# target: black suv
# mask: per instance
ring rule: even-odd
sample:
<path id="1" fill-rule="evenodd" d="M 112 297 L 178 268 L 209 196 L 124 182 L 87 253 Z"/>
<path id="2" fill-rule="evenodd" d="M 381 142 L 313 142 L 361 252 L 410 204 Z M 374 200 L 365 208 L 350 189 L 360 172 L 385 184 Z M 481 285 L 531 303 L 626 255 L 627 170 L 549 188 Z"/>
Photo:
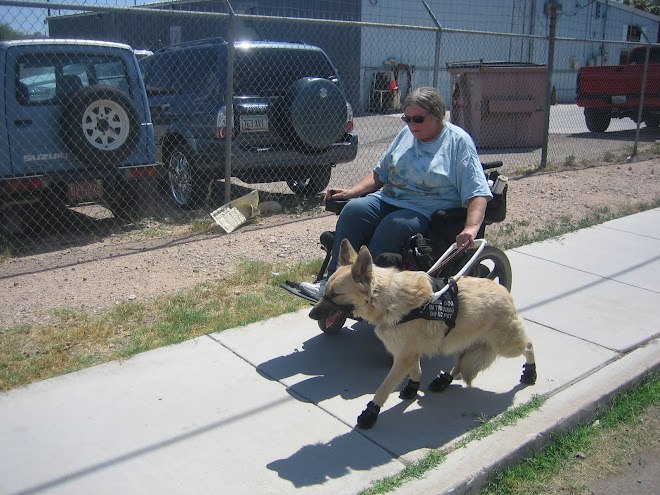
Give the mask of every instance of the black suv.
<path id="1" fill-rule="evenodd" d="M 298 195 L 313 195 L 326 188 L 330 180 L 332 167 L 336 164 L 353 160 L 357 154 L 358 136 L 353 130 L 352 111 L 335 68 L 323 50 L 318 47 L 300 43 L 253 41 L 235 43 L 233 126 L 226 122 L 227 41 L 219 39 L 208 39 L 168 46 L 139 61 L 145 80 L 157 142 L 157 155 L 166 165 L 168 172 L 168 185 L 175 201 L 182 206 L 199 207 L 207 195 L 210 181 L 225 176 L 225 149 L 227 128 L 232 127 L 231 175 L 247 183 L 286 181 L 291 190 Z"/>

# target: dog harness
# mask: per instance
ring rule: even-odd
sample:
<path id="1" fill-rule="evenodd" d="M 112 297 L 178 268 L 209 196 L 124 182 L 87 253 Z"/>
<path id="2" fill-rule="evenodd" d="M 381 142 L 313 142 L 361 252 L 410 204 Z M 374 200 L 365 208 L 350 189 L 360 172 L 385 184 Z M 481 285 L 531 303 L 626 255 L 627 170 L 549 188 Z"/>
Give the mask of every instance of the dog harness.
<path id="1" fill-rule="evenodd" d="M 450 287 L 437 299 L 432 299 L 425 304 L 411 311 L 400 320 L 399 323 L 407 322 L 415 319 L 436 320 L 443 320 L 448 328 L 446 334 L 454 327 L 459 308 L 458 293 L 458 288 L 456 282 L 453 278 L 445 279 L 437 279 L 433 278 L 431 281 L 434 293 L 439 291 L 447 285 Z"/>

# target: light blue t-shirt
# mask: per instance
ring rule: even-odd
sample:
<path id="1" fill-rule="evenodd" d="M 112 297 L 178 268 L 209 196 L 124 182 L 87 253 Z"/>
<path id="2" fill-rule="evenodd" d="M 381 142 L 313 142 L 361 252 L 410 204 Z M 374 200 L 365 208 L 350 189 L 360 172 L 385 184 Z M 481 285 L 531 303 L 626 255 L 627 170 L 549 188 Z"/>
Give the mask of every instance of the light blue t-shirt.
<path id="1" fill-rule="evenodd" d="M 469 200 L 477 196 L 483 196 L 490 200 L 492 196 L 479 158 L 473 140 L 466 131 L 450 123 L 445 123 L 442 131 L 436 139 L 430 142 L 423 142 L 414 137 L 407 126 L 401 130 L 374 169 L 383 185 L 381 190 L 372 193 L 388 204 L 417 211 L 429 218 L 435 210 L 459 207 L 467 207 Z"/>

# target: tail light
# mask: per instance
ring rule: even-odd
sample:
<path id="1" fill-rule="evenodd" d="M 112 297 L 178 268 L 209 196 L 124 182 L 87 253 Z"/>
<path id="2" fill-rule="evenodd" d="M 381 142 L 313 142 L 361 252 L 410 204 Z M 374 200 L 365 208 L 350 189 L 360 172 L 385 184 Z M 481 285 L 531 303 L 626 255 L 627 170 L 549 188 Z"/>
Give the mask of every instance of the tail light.
<path id="1" fill-rule="evenodd" d="M 43 189 L 46 185 L 41 177 L 30 177 L 26 178 L 12 179 L 8 181 L 8 192 L 18 192 L 22 191 L 31 190 Z"/>
<path id="2" fill-rule="evenodd" d="M 347 102 L 346 101 L 347 113 L 346 131 L 349 132 L 353 131 L 354 127 L 353 118 L 353 112 L 351 104 Z"/>
<path id="3" fill-rule="evenodd" d="M 226 106 L 222 106 L 218 112 L 216 120 L 216 137 L 222 139 L 226 138 L 227 130 L 227 123 Z M 232 126 L 232 136 L 236 135 Z"/>
<path id="4" fill-rule="evenodd" d="M 143 178 L 158 177 L 158 167 L 148 166 L 147 167 L 135 168 L 130 168 L 130 178 L 137 179 Z"/>

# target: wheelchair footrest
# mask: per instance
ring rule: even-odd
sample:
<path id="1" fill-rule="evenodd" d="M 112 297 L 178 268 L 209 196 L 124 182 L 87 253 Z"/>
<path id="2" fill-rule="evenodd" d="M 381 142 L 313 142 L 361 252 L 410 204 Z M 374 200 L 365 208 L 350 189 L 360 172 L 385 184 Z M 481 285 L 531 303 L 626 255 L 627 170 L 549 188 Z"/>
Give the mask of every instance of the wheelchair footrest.
<path id="1" fill-rule="evenodd" d="M 318 300 L 306 294 L 300 290 L 300 282 L 288 281 L 287 279 L 286 283 L 279 284 L 281 285 L 279 286 L 291 293 L 314 304 L 317 304 Z"/>

